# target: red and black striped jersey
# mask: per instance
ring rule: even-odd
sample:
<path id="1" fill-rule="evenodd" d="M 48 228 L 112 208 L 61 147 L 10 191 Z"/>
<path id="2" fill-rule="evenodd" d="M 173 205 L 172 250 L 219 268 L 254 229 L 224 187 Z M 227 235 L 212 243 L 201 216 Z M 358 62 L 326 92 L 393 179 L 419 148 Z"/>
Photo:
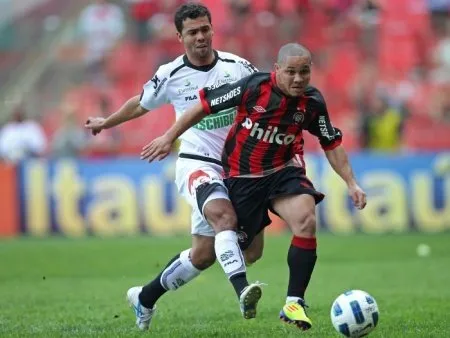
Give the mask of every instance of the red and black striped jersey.
<path id="1" fill-rule="evenodd" d="M 269 73 L 257 72 L 234 83 L 228 84 L 215 89 L 205 88 L 200 91 L 200 97 L 204 111 L 208 114 L 212 114 L 234 106 L 238 107 L 237 115 L 226 140 L 222 155 L 222 163 L 226 177 L 245 177 L 264 176 L 277 171 L 287 166 L 304 166 L 303 155 L 303 129 L 318 137 L 323 150 L 332 150 L 342 142 L 342 134 L 340 130 L 332 126 L 324 99 L 319 90 L 314 87 L 309 86 L 301 97 L 292 97 L 284 95 L 276 83 L 275 73 Z"/>

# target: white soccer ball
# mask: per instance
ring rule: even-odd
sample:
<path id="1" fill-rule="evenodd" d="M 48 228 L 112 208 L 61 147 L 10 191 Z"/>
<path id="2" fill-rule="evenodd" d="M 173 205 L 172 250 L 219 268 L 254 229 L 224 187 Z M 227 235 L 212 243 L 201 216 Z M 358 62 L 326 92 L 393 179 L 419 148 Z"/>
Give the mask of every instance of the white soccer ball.
<path id="1" fill-rule="evenodd" d="M 364 291 L 358 290 L 351 290 L 339 295 L 333 303 L 331 309 L 331 320 L 334 327 L 337 331 L 347 337 L 360 337 L 368 335 L 377 326 L 379 318 L 379 313 L 378 306 L 374 298 Z"/>
<path id="2" fill-rule="evenodd" d="M 416 251 L 418 256 L 421 257 L 425 257 L 429 256 L 431 252 L 431 247 L 426 244 L 419 244 L 417 247 Z"/>

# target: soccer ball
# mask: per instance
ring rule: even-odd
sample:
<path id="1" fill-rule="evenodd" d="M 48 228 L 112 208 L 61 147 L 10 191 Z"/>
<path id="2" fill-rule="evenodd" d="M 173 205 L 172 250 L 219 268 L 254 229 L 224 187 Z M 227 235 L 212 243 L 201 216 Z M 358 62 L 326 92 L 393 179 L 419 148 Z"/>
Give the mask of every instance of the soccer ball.
<path id="1" fill-rule="evenodd" d="M 379 313 L 378 306 L 374 298 L 364 291 L 358 290 L 351 290 L 339 295 L 333 303 L 331 309 L 331 320 L 334 327 L 338 332 L 348 337 L 360 337 L 368 335 L 377 325 L 379 317 Z"/>

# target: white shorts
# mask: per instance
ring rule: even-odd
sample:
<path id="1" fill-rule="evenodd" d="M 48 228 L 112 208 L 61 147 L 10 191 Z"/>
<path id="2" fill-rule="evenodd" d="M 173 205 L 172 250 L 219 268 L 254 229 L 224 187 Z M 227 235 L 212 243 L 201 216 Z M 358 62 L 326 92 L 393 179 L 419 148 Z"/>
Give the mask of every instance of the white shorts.
<path id="1" fill-rule="evenodd" d="M 221 165 L 194 159 L 178 158 L 176 165 L 176 175 L 175 182 L 179 192 L 192 207 L 191 220 L 191 234 L 215 237 L 214 229 L 209 225 L 203 215 L 203 206 L 210 200 L 222 198 L 229 199 L 225 185 L 223 181 L 223 170 Z M 198 193 L 197 187 L 205 183 L 212 184 L 210 191 Z"/>

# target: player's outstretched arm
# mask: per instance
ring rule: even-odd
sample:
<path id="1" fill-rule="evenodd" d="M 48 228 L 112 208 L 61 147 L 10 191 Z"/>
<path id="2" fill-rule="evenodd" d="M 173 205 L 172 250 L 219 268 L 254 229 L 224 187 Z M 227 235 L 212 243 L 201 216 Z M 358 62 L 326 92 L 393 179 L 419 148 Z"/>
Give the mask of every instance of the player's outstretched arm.
<path id="1" fill-rule="evenodd" d="M 366 194 L 362 189 L 357 183 L 355 178 L 347 155 L 342 145 L 339 145 L 333 149 L 325 151 L 326 156 L 330 164 L 336 173 L 344 180 L 348 187 L 350 195 L 352 199 L 355 206 L 359 209 L 363 209 L 367 203 L 366 198 Z"/>
<path id="2" fill-rule="evenodd" d="M 172 126 L 166 133 L 150 142 L 150 143 L 143 147 L 141 154 L 141 159 L 150 162 L 154 160 L 162 160 L 169 154 L 176 139 L 180 136 L 187 130 L 202 120 L 207 115 L 204 111 L 202 103 L 198 103 L 187 110 Z"/>
<path id="3" fill-rule="evenodd" d="M 99 133 L 104 129 L 108 129 L 114 127 L 132 119 L 139 117 L 147 113 L 149 111 L 140 105 L 140 97 L 141 96 L 137 95 L 128 100 L 120 109 L 106 118 L 100 117 L 89 117 L 85 124 L 85 128 L 91 130 L 92 134 L 95 135 Z"/>

